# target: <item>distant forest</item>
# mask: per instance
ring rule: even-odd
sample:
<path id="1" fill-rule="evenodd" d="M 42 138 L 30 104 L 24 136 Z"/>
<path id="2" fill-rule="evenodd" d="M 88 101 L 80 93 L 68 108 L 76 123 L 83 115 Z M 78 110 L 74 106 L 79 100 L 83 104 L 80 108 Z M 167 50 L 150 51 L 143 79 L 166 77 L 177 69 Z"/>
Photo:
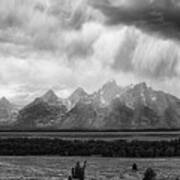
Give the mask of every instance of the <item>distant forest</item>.
<path id="1" fill-rule="evenodd" d="M 19 132 L 30 133 L 36 132 L 41 133 L 46 132 L 50 133 L 55 132 L 82 132 L 86 133 L 91 132 L 179 132 L 180 130 L 179 128 L 168 128 L 170 129 L 164 128 L 147 129 L 142 128 L 144 129 L 76 129 L 66 129 L 46 128 L 48 129 L 44 128 L 26 129 L 15 129 L 7 127 L 3 127 L 3 129 L 0 129 L 0 132 L 8 132 L 12 133 L 14 132 L 21 133 Z"/>
<path id="2" fill-rule="evenodd" d="M 133 141 L 119 140 L 111 141 L 89 140 L 85 141 L 77 140 L 67 140 L 43 138 L 2 138 L 0 141 L 0 155 L 48 155 L 71 156 L 90 156 L 113 157 L 174 157 L 180 156 L 180 139 L 176 140 L 166 141 Z"/>

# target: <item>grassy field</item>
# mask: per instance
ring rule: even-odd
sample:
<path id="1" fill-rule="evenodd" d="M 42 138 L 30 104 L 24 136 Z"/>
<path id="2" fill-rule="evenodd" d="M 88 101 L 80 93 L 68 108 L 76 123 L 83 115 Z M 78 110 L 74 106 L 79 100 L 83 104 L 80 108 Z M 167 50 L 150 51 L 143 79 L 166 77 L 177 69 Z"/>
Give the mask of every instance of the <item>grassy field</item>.
<path id="1" fill-rule="evenodd" d="M 8 132 L 3 131 L 5 132 L 0 132 L 0 138 L 22 138 L 20 137 L 29 138 L 51 138 L 70 139 L 83 139 L 110 140 L 122 139 L 129 140 L 135 140 L 133 139 L 140 140 L 152 141 L 155 140 L 170 140 L 180 138 L 180 131 L 163 131 L 155 132 L 151 131 L 143 132 L 134 132 L 136 131 L 130 132 L 131 131 L 125 132 L 58 132 L 54 131 L 36 132 L 16 132 L 6 131 Z"/>
<path id="2" fill-rule="evenodd" d="M 157 175 L 158 179 L 175 179 L 176 177 L 180 177 L 180 159 L 125 159 L 111 158 L 81 157 L 0 157 L 0 179 L 39 179 L 56 180 L 54 179 L 62 180 L 66 178 L 70 172 L 71 167 L 75 164 L 77 160 L 81 161 L 87 160 L 86 179 L 91 180 L 89 179 L 100 180 L 110 180 L 114 179 L 119 180 L 119 179 L 132 180 L 137 180 L 142 178 L 144 172 L 147 167 L 152 167 L 155 171 Z M 135 161 L 139 168 L 138 174 L 131 171 L 131 166 Z"/>

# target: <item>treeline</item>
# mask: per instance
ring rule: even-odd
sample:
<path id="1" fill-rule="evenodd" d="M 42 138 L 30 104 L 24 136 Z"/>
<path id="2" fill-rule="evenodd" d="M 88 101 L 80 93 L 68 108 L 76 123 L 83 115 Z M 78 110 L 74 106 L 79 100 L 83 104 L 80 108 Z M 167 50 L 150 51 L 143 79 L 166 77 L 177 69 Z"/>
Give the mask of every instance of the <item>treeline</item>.
<path id="1" fill-rule="evenodd" d="M 180 156 L 180 140 L 162 141 L 131 141 L 121 140 L 111 141 L 89 140 L 85 141 L 77 140 L 68 140 L 37 138 L 9 138 L 7 139 L 0 139 L 0 155 L 49 155 L 72 156 L 91 156 L 114 157 L 167 157 Z"/>
<path id="2" fill-rule="evenodd" d="M 179 128 L 174 128 L 168 129 L 164 128 L 148 129 L 76 129 L 57 129 L 57 127 L 46 128 L 26 129 L 17 129 L 19 128 L 12 126 L 14 127 L 9 128 L 9 126 L 5 127 L 4 125 L 2 130 L 1 128 L 0 130 L 0 134 L 2 132 L 19 133 L 23 132 L 26 133 L 34 133 L 32 132 L 40 133 L 44 133 L 61 132 L 78 132 L 76 133 L 82 132 L 86 133 L 91 132 L 101 132 L 99 133 L 106 132 L 138 132 L 146 132 L 144 133 L 151 132 L 161 132 L 165 133 L 172 132 L 179 132 L 180 130 Z"/>

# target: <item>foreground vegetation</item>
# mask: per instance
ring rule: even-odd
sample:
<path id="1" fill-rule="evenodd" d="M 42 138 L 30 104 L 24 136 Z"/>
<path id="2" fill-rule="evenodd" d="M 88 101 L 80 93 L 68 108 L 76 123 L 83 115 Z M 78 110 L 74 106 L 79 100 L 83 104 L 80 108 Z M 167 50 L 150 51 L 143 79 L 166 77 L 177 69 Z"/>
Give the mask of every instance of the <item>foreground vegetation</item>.
<path id="1" fill-rule="evenodd" d="M 0 155 L 49 155 L 72 156 L 91 156 L 114 157 L 167 157 L 180 156 L 180 139 L 176 140 L 166 141 L 131 141 L 121 140 L 111 141 L 89 140 L 85 141 L 77 140 L 63 140 L 59 139 L 31 138 L 4 138 L 0 140 Z"/>
<path id="2" fill-rule="evenodd" d="M 53 180 L 59 180 L 66 179 L 71 173 L 71 169 L 76 163 L 78 160 L 82 166 L 84 161 L 87 160 L 87 165 L 85 173 L 86 180 L 143 180 L 145 173 L 149 168 L 153 169 L 156 175 L 156 180 L 176 180 L 177 177 L 180 177 L 180 158 L 150 158 L 146 159 L 142 158 L 111 158 L 89 157 L 75 157 L 41 156 L 1 156 L 0 161 L 0 165 L 1 169 L 0 174 L 1 179 L 6 180 L 19 179 Z M 137 171 L 132 171 L 132 167 L 133 163 L 137 163 Z M 147 175 L 152 173 L 146 173 Z"/>

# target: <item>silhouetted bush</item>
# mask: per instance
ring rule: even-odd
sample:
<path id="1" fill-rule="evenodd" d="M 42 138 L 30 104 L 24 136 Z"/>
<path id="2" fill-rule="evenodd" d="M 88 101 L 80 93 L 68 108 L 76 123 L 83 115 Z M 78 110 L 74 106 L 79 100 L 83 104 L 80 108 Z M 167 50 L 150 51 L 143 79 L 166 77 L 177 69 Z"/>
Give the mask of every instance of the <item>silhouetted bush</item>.
<path id="1" fill-rule="evenodd" d="M 132 166 L 132 170 L 135 171 L 139 170 L 138 169 L 137 164 L 135 162 Z"/>
<path id="2" fill-rule="evenodd" d="M 152 168 L 147 168 L 144 174 L 144 176 L 143 180 L 155 180 L 156 176 L 156 174 Z"/>

